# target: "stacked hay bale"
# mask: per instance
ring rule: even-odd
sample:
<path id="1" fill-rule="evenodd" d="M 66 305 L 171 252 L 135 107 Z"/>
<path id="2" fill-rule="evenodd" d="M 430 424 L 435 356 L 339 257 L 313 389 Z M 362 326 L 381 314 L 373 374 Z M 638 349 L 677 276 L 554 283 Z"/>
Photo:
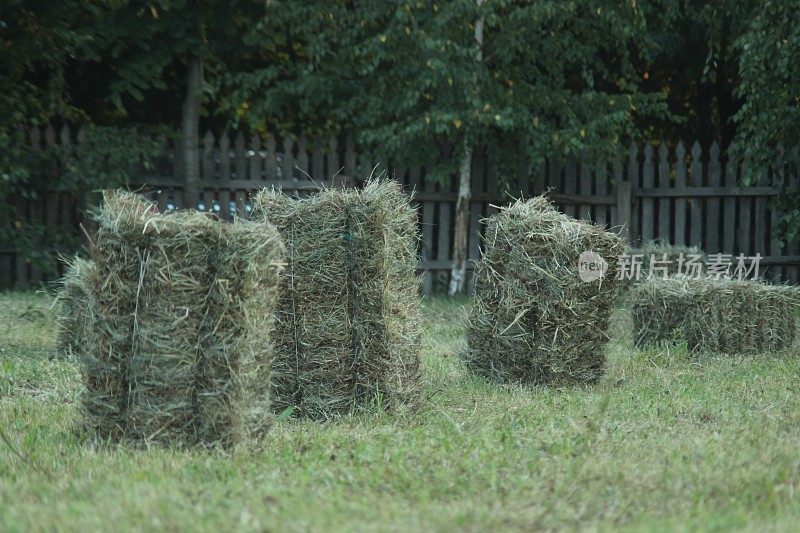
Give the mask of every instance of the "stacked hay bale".
<path id="1" fill-rule="evenodd" d="M 691 303 L 688 308 L 684 325 L 684 334 L 689 350 L 697 352 L 711 352 L 735 354 L 753 354 L 783 351 L 792 347 L 796 337 L 796 322 L 800 299 L 800 293 L 796 287 L 778 286 L 754 280 L 718 279 L 690 280 L 688 287 Z"/>
<path id="2" fill-rule="evenodd" d="M 654 279 L 638 285 L 631 293 L 635 345 L 640 348 L 685 341 L 690 351 L 741 354 L 776 352 L 791 348 L 795 342 L 797 313 L 800 306 L 800 291 L 795 287 L 771 285 L 765 282 L 750 280 L 675 277 L 668 279 Z"/>
<path id="3" fill-rule="evenodd" d="M 67 263 L 67 268 L 57 291 L 56 296 L 58 333 L 57 338 L 57 352 L 68 356 L 81 351 L 86 335 L 87 329 L 91 327 L 92 292 L 88 282 L 93 276 L 94 263 L 76 255 L 72 260 Z"/>
<path id="4" fill-rule="evenodd" d="M 81 359 L 86 387 L 83 402 L 86 426 L 102 438 L 125 438 L 134 441 L 202 445 L 219 444 L 225 446 L 235 443 L 268 411 L 268 364 L 270 357 L 270 319 L 277 297 L 277 286 L 283 263 L 283 243 L 274 227 L 265 224 L 247 223 L 223 224 L 200 212 L 183 212 L 167 215 L 158 214 L 150 203 L 132 193 L 105 193 L 105 202 L 96 215 L 98 227 L 92 252 L 95 265 L 90 283 L 93 294 L 93 321 Z"/>
<path id="5" fill-rule="evenodd" d="M 518 202 L 487 219 L 483 253 L 475 268 L 475 291 L 467 327 L 468 349 L 463 357 L 469 368 L 482 375 L 505 382 L 550 383 L 595 382 L 604 372 L 605 350 L 612 305 L 620 287 L 615 275 L 618 256 L 625 247 L 619 236 L 590 223 L 579 221 L 560 213 L 543 196 Z M 579 256 L 589 250 L 603 258 L 609 266 L 605 276 L 590 282 L 582 281 L 578 271 Z"/>
<path id="6" fill-rule="evenodd" d="M 271 364 L 272 404 L 276 413 L 291 408 L 296 415 L 325 420 L 377 402 L 390 409 L 417 402 L 420 389 L 420 354 L 419 279 L 416 274 L 418 235 L 415 211 L 397 182 L 369 182 L 363 190 L 327 189 L 307 199 L 295 200 L 278 191 L 264 190 L 254 198 L 254 216 L 275 223 L 287 244 L 287 267 L 282 281 L 276 319 L 276 357 Z"/>
<path id="7" fill-rule="evenodd" d="M 689 279 L 683 276 L 674 276 L 666 279 L 660 278 L 649 279 L 635 285 L 629 296 L 634 334 L 634 343 L 637 348 L 657 347 L 666 344 L 678 343 L 683 339 L 684 325 L 689 306 L 692 302 L 688 288 Z"/>

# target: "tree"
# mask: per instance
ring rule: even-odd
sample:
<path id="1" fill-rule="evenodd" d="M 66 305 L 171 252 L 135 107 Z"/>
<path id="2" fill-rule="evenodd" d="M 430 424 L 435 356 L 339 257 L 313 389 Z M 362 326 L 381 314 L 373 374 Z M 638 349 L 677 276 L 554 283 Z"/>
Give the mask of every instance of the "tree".
<path id="1" fill-rule="evenodd" d="M 621 137 L 635 135 L 634 118 L 665 113 L 661 94 L 645 94 L 638 89 L 642 71 L 652 47 L 647 32 L 648 8 L 631 1 L 598 0 L 585 2 L 540 1 L 535 3 L 510 1 L 480 3 L 473 0 L 452 0 L 432 3 L 405 2 L 397 4 L 354 2 L 338 10 L 331 31 L 316 35 L 310 42 L 327 41 L 333 62 L 325 64 L 312 56 L 306 67 L 344 81 L 336 86 L 352 88 L 337 106 L 341 109 L 360 110 L 348 118 L 362 145 L 371 147 L 386 160 L 401 162 L 425 159 L 438 164 L 432 178 L 447 183 L 452 175 L 459 172 L 461 198 L 469 198 L 470 158 L 473 147 L 484 147 L 491 156 L 491 164 L 508 175 L 517 171 L 523 161 L 536 163 L 545 152 L 575 153 L 587 150 L 614 152 Z M 458 218 L 453 283 L 448 292 L 455 293 L 463 289 L 463 259 L 466 255 L 467 217 L 462 212 Z M 340 34 L 340 26 L 356 30 Z M 482 32 L 483 44 L 476 43 Z"/>
<path id="2" fill-rule="evenodd" d="M 740 157 L 748 163 L 743 177 L 746 182 L 753 183 L 758 179 L 759 171 L 771 167 L 777 171 L 781 161 L 796 173 L 800 167 L 800 59 L 800 12 L 794 3 L 769 0 L 754 7 L 745 30 L 735 43 L 740 53 L 739 66 L 740 82 L 736 93 L 745 101 L 735 117 L 738 128 L 733 147 Z M 785 211 L 778 236 L 783 241 L 796 241 L 800 235 L 800 190 L 785 190 L 781 200 Z"/>
<path id="3" fill-rule="evenodd" d="M 109 88 L 109 99 L 122 111 L 150 97 L 173 93 L 174 89 L 169 80 L 179 80 L 182 86 L 181 141 L 181 160 L 186 182 L 184 189 L 184 205 L 196 205 L 198 199 L 199 163 L 199 133 L 200 117 L 205 103 L 213 106 L 217 100 L 203 96 L 221 97 L 217 92 L 228 70 L 247 58 L 247 44 L 241 38 L 253 21 L 262 19 L 265 4 L 256 0 L 242 0 L 224 1 L 156 0 L 145 4 L 129 1 L 106 4 L 94 8 L 95 16 L 89 31 L 93 38 L 93 52 L 96 60 L 114 64 L 114 75 Z"/>

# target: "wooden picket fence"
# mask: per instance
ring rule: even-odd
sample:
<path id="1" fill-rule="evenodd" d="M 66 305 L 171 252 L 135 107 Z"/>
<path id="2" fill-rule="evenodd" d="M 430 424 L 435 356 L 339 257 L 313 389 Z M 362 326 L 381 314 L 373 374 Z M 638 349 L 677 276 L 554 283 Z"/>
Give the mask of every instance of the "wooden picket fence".
<path id="1" fill-rule="evenodd" d="M 538 167 L 522 169 L 518 175 L 501 181 L 484 156 L 478 154 L 473 161 L 473 174 L 468 269 L 480 253 L 481 220 L 512 199 L 547 193 L 565 213 L 611 227 L 625 235 L 632 244 L 658 239 L 677 244 L 698 245 L 709 253 L 761 255 L 762 272 L 772 279 L 797 283 L 800 260 L 798 241 L 783 244 L 773 235 L 781 215 L 777 197 L 786 188 L 797 189 L 799 171 L 780 165 L 763 173 L 757 185 L 739 186 L 743 166 L 725 158 L 715 144 L 705 154 L 696 142 L 688 153 L 682 142 L 675 147 L 631 144 L 626 155 L 610 160 L 591 160 L 587 158 L 548 158 Z M 250 193 L 264 187 L 279 187 L 292 194 L 303 195 L 321 187 L 356 186 L 374 170 L 374 163 L 359 156 L 350 138 L 247 136 L 240 132 L 215 136 L 209 132 L 202 139 L 201 180 L 193 186 L 199 192 L 193 206 L 217 212 L 222 218 L 248 214 Z M 409 168 L 391 167 L 387 174 L 402 183 L 418 205 L 421 234 L 420 264 L 425 294 L 445 287 L 451 260 L 457 181 L 455 175 L 448 184 L 427 179 L 426 165 L 420 163 Z M 74 192 L 53 190 L 34 201 L 20 203 L 16 211 L 18 219 L 42 222 L 46 228 L 76 227 L 82 219 Z M 178 159 L 169 154 L 159 165 L 158 172 L 129 185 L 142 191 L 163 209 L 183 206 L 185 184 Z M 0 288 L 19 288 L 47 280 L 46 276 L 14 249 L 0 244 Z M 80 142 L 80 134 L 74 136 L 66 126 L 57 133 L 49 126 L 42 131 L 31 129 L 32 149 Z"/>

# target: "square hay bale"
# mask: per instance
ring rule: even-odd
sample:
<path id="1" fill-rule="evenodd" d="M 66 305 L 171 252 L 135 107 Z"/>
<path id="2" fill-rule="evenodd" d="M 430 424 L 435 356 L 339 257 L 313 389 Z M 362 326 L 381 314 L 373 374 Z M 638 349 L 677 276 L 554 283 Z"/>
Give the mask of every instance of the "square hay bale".
<path id="1" fill-rule="evenodd" d="M 391 181 L 373 181 L 360 190 L 326 189 L 306 199 L 295 200 L 278 191 L 264 190 L 254 198 L 254 217 L 267 219 L 276 225 L 287 243 L 287 265 L 282 282 L 276 318 L 276 356 L 271 365 L 272 404 L 275 413 L 291 408 L 295 414 L 316 419 L 325 419 L 378 403 L 389 409 L 417 403 L 420 391 L 420 351 L 421 345 L 419 279 L 416 273 L 418 237 L 415 211 L 398 183 Z"/>
<path id="2" fill-rule="evenodd" d="M 800 291 L 796 287 L 773 285 L 760 281 L 748 280 L 703 278 L 689 280 L 687 287 L 691 303 L 688 307 L 684 324 L 684 333 L 689 350 L 696 352 L 710 352 L 736 354 L 754 354 L 783 351 L 793 347 L 796 339 L 797 314 L 800 307 Z"/>
<path id="3" fill-rule="evenodd" d="M 668 278 L 652 278 L 637 284 L 633 287 L 629 296 L 632 318 L 634 345 L 638 348 L 656 347 L 667 344 L 680 343 L 684 338 L 684 322 L 687 315 L 688 309 L 692 302 L 691 294 L 688 288 L 689 280 L 681 275 Z"/>
<path id="4" fill-rule="evenodd" d="M 93 276 L 94 263 L 89 260 L 76 256 L 67 263 L 67 269 L 58 287 L 56 295 L 58 333 L 57 338 L 57 352 L 69 356 L 82 350 L 86 337 L 86 330 L 91 327 L 92 292 L 89 283 Z"/>
<path id="5" fill-rule="evenodd" d="M 619 236 L 590 223 L 573 219 L 557 211 L 544 196 L 526 201 L 518 201 L 486 220 L 483 253 L 475 268 L 475 290 L 467 327 L 468 348 L 464 356 L 467 366 L 477 373 L 503 382 L 546 383 L 561 384 L 597 381 L 603 373 L 611 310 L 620 284 L 615 278 L 617 257 L 625 248 Z M 589 282 L 583 281 L 579 275 L 579 259 L 583 252 L 593 252 L 604 260 L 608 269 L 604 276 Z"/>
<path id="6" fill-rule="evenodd" d="M 96 214 L 98 226 L 92 251 L 95 266 L 90 284 L 93 294 L 93 323 L 87 336 L 86 349 L 81 358 L 86 387 L 82 403 L 87 427 L 102 438 L 123 438 L 136 442 L 190 445 L 232 445 L 256 427 L 268 412 L 268 363 L 271 356 L 270 331 L 285 247 L 274 226 L 249 222 L 223 223 L 197 211 L 160 215 L 148 201 L 128 192 L 105 193 L 103 205 Z"/>

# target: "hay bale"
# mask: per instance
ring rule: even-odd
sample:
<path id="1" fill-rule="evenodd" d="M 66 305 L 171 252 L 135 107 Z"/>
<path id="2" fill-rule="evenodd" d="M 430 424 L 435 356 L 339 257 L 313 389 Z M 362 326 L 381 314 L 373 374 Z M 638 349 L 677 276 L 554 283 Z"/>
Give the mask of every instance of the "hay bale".
<path id="1" fill-rule="evenodd" d="M 619 236 L 590 223 L 579 221 L 558 212 L 544 196 L 526 201 L 518 201 L 486 220 L 483 254 L 475 269 L 475 292 L 467 326 L 468 349 L 463 356 L 467 366 L 477 373 L 502 382 L 557 383 L 595 382 L 604 372 L 604 345 L 607 340 L 612 306 L 620 285 L 615 278 L 617 257 L 625 247 Z M 609 270 L 600 280 L 583 282 L 578 273 L 579 255 L 585 251 L 592 251 L 604 258 Z"/>
<path id="2" fill-rule="evenodd" d="M 125 438 L 133 441 L 201 445 L 232 445 L 251 429 L 259 410 L 262 418 L 268 409 L 268 363 L 271 356 L 269 339 L 271 314 L 277 297 L 277 287 L 283 259 L 283 244 L 274 226 L 245 222 L 225 224 L 197 211 L 165 215 L 157 213 L 152 205 L 137 195 L 121 192 L 104 194 L 104 204 L 95 215 L 98 225 L 92 252 L 96 266 L 92 284 L 94 295 L 94 321 L 87 350 L 82 359 L 86 388 L 83 403 L 86 425 L 101 438 Z"/>
<path id="3" fill-rule="evenodd" d="M 707 262 L 707 257 L 704 251 L 696 246 L 673 245 L 659 240 L 646 242 L 643 246 L 636 248 L 628 248 L 625 253 L 629 256 L 641 255 L 641 275 L 640 282 L 650 277 L 651 264 L 657 267 L 665 266 L 667 270 L 667 276 L 671 277 L 676 275 L 685 273 L 685 265 L 683 272 L 679 272 L 679 268 L 680 264 L 679 260 L 682 256 L 685 262 L 689 257 L 698 258 L 699 263 L 704 266 Z M 658 262 L 666 260 L 666 264 L 654 264 L 653 260 Z M 654 277 L 660 277 L 658 273 Z"/>
<path id="4" fill-rule="evenodd" d="M 800 306 L 800 291 L 795 287 L 772 285 L 762 281 L 748 280 L 703 278 L 690 280 L 687 284 L 688 296 L 691 302 L 687 310 L 684 326 L 684 333 L 689 350 L 696 352 L 711 352 L 735 354 L 754 354 L 783 351 L 792 348 L 795 342 L 797 313 Z"/>
<path id="5" fill-rule="evenodd" d="M 93 276 L 94 263 L 76 255 L 72 260 L 67 262 L 67 269 L 59 284 L 56 294 L 56 303 L 58 307 L 57 322 L 58 327 L 57 344 L 57 349 L 59 353 L 69 356 L 81 350 L 86 337 L 86 330 L 91 327 L 92 292 L 89 282 Z"/>
<path id="6" fill-rule="evenodd" d="M 632 317 L 634 345 L 638 348 L 656 347 L 661 345 L 678 343 L 684 339 L 684 324 L 689 306 L 692 302 L 687 285 L 689 280 L 681 275 L 668 278 L 652 278 L 637 284 L 633 287 L 629 296 Z"/>
<path id="7" fill-rule="evenodd" d="M 328 189 L 306 199 L 295 200 L 278 191 L 264 190 L 254 198 L 254 217 L 266 219 L 275 224 L 287 243 L 287 266 L 281 287 L 276 319 L 276 356 L 271 365 L 272 404 L 275 413 L 290 408 L 298 415 L 318 419 L 328 418 L 379 402 L 390 410 L 401 405 L 412 405 L 418 400 L 420 388 L 420 322 L 419 279 L 416 274 L 418 235 L 415 212 L 396 181 L 370 182 L 361 190 Z"/>

